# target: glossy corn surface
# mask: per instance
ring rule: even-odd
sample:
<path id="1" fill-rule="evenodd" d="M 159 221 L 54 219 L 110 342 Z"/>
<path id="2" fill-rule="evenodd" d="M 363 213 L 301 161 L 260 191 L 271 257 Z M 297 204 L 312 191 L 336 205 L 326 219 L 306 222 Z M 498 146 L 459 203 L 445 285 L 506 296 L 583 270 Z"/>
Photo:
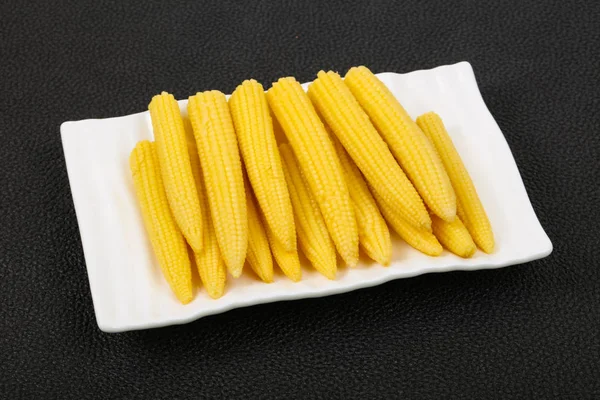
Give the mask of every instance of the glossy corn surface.
<path id="1" fill-rule="evenodd" d="M 302 280 L 302 272 L 298 252 L 297 250 L 288 251 L 278 240 L 271 231 L 267 228 L 267 235 L 271 249 L 272 254 L 277 264 L 284 274 L 290 279 L 295 282 Z"/>
<path id="2" fill-rule="evenodd" d="M 348 185 L 356 216 L 359 230 L 359 237 L 360 243 L 366 254 L 375 261 L 386 266 L 391 262 L 392 247 L 389 230 L 387 225 L 360 171 L 350 158 L 338 140 L 334 139 L 333 142 L 340 160 L 346 181 Z"/>
<path id="3" fill-rule="evenodd" d="M 416 122 L 434 145 L 447 171 L 457 196 L 457 214 L 467 228 L 478 247 L 487 253 L 493 253 L 495 242 L 491 224 L 475 188 L 474 184 L 439 115 L 433 112 L 429 112 L 418 117 Z"/>
<path id="4" fill-rule="evenodd" d="M 470 258 L 476 251 L 476 246 L 467 229 L 458 217 L 454 221 L 450 222 L 445 221 L 434 215 L 432 218 L 432 225 L 433 233 L 442 245 L 451 252 L 463 258 Z"/>
<path id="5" fill-rule="evenodd" d="M 145 227 L 157 260 L 165 278 L 175 295 L 181 303 L 186 304 L 193 299 L 191 267 L 186 242 L 171 212 L 163 183 L 155 144 L 148 141 L 141 141 L 136 146 L 130 156 L 129 162 L 134 184 L 135 191 L 139 204 Z"/>
<path id="6" fill-rule="evenodd" d="M 247 262 L 260 279 L 267 283 L 273 282 L 273 263 L 272 256 L 268 240 L 261 216 L 255 203 L 254 196 L 248 184 L 246 184 L 246 196 L 248 217 L 249 235 L 248 241 Z"/>
<path id="7" fill-rule="evenodd" d="M 291 203 L 283 174 L 276 140 L 273 129 L 273 125 L 263 86 L 255 80 L 247 80 L 239 85 L 229 99 L 229 105 L 241 153 L 250 183 L 263 216 L 272 231 L 286 249 L 293 250 L 296 245 L 296 235 Z"/>
<path id="8" fill-rule="evenodd" d="M 159 95 L 155 95 L 149 105 L 149 108 L 161 173 L 170 207 L 180 229 L 193 250 L 197 251 L 202 248 L 202 217 L 199 200 L 192 175 L 184 126 L 178 103 L 171 94 L 163 92 Z"/>
<path id="9" fill-rule="evenodd" d="M 339 162 L 332 144 L 324 127 L 308 97 L 298 82 L 293 78 L 282 78 L 274 84 L 267 94 L 267 98 L 270 106 L 281 126 L 294 152 L 307 183 L 319 207 L 338 251 L 346 263 L 351 266 L 357 265 L 358 259 L 358 230 L 348 190 L 344 180 Z"/>
<path id="10" fill-rule="evenodd" d="M 376 192 L 371 191 L 376 200 L 382 214 L 388 223 L 397 234 L 409 245 L 423 253 L 430 256 L 438 256 L 442 253 L 443 249 L 436 237 L 428 230 L 415 228 L 413 225 L 404 220 L 401 214 L 397 212 L 396 208 L 386 203 Z"/>
<path id="11" fill-rule="evenodd" d="M 283 143 L 280 148 L 284 171 L 292 202 L 300 247 L 315 269 L 328 278 L 336 279 L 337 265 L 335 247 L 318 206 L 311 194 L 302 176 L 291 147 Z"/>
<path id="12" fill-rule="evenodd" d="M 198 252 L 194 252 L 194 256 L 196 267 L 203 285 L 209 296 L 214 299 L 221 298 L 225 291 L 227 271 L 226 266 L 220 252 L 212 220 L 210 214 L 206 193 L 204 186 L 203 175 L 199 159 L 197 148 L 192 134 L 192 140 L 188 140 L 188 147 L 192 171 L 198 192 L 204 224 L 203 225 L 203 231 L 204 244 L 202 249 Z"/>
<path id="13" fill-rule="evenodd" d="M 351 92 L 337 73 L 320 71 L 317 79 L 309 85 L 308 94 L 312 102 L 329 127 L 351 157 L 373 189 L 377 191 L 389 204 L 396 204 L 400 212 L 404 214 L 406 220 L 418 227 L 430 227 L 431 221 L 421 198 L 394 158 L 388 147 L 375 128 Z"/>
<path id="14" fill-rule="evenodd" d="M 365 66 L 351 68 L 345 77 L 344 81 L 356 98 L 388 145 L 404 171 L 408 176 L 428 207 L 437 215 L 448 221 L 452 221 L 456 215 L 456 197 L 448 176 L 433 146 L 421 130 L 387 87 Z"/>
<path id="15" fill-rule="evenodd" d="M 235 133 L 228 106 L 224 95 L 218 91 L 207 91 L 190 97 L 188 103 L 188 112 L 195 136 L 201 163 L 209 207 L 221 254 L 232 276 L 237 278 L 241 275 L 246 257 L 248 241 L 248 221 L 242 167 Z"/>

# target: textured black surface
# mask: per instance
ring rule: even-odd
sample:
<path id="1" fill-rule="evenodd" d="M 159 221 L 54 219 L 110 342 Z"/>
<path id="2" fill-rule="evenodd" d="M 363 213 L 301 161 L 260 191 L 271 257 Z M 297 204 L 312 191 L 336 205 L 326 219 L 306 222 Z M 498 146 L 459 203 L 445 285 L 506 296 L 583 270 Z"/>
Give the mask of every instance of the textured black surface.
<path id="1" fill-rule="evenodd" d="M 120 1 L 3 1 L 0 6 L 0 397 L 5 398 L 453 398 L 600 398 L 600 268 L 598 260 L 600 215 L 600 3 L 593 1 L 458 1 L 352 1 L 307 6 L 301 2 L 183 1 L 142 1 L 136 7 Z M 536 212 L 554 244 L 554 253 L 545 260 L 495 271 L 428 275 L 332 297 L 251 307 L 209 317 L 184 326 L 120 334 L 103 334 L 96 326 L 81 244 L 60 142 L 59 124 L 66 120 L 115 116 L 144 110 L 152 94 L 167 89 L 180 98 L 209 87 L 230 92 L 242 78 L 253 77 L 266 83 L 290 74 L 306 82 L 322 67 L 344 71 L 352 65 L 366 64 L 376 71 L 405 72 L 463 60 L 471 61 L 484 98 L 510 144 Z"/>

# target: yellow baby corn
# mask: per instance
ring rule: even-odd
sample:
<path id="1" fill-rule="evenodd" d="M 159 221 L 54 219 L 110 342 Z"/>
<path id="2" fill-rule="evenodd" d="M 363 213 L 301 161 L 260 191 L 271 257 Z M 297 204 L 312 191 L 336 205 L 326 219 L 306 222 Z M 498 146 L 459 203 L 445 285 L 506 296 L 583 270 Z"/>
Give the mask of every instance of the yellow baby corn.
<path id="1" fill-rule="evenodd" d="M 297 250 L 289 251 L 284 248 L 271 231 L 267 227 L 266 231 L 273 257 L 280 268 L 288 278 L 295 282 L 302 280 L 302 272 L 298 252 Z"/>
<path id="2" fill-rule="evenodd" d="M 234 91 L 229 100 L 229 105 L 237 136 L 240 150 L 249 179 L 259 207 L 262 211 L 265 220 L 275 235 L 287 250 L 294 250 L 297 242 L 291 203 L 283 174 L 272 122 L 263 86 L 255 80 L 246 80 Z"/>
<path id="3" fill-rule="evenodd" d="M 392 248 L 389 230 L 367 185 L 361 173 L 358 168 L 352 161 L 340 143 L 337 139 L 332 139 L 343 169 L 345 178 L 349 188 L 351 198 L 354 206 L 359 230 L 359 237 L 360 243 L 368 256 L 372 259 L 383 265 L 389 265 L 391 260 Z"/>
<path id="4" fill-rule="evenodd" d="M 248 241 L 248 224 L 245 193 L 241 162 L 235 133 L 228 106 L 224 95 L 218 91 L 208 91 L 189 97 L 188 112 L 195 136 L 202 167 L 208 202 L 217 239 L 222 256 L 228 269 L 232 276 L 237 277 L 241 275 L 246 256 Z"/>
<path id="5" fill-rule="evenodd" d="M 398 213 L 396 209 L 385 202 L 375 191 L 370 190 L 376 200 L 380 210 L 386 220 L 401 238 L 412 247 L 429 256 L 438 256 L 442 253 L 443 249 L 441 245 L 432 233 L 424 229 L 418 229 L 404 220 L 401 214 Z"/>
<path id="6" fill-rule="evenodd" d="M 322 215 L 302 176 L 291 147 L 283 143 L 280 147 L 283 169 L 291 197 L 300 246 L 302 250 L 317 271 L 330 279 L 335 279 L 337 271 L 337 265 L 335 248 Z"/>
<path id="7" fill-rule="evenodd" d="M 281 125 L 272 111 L 273 110 L 270 110 L 270 114 L 273 126 L 274 135 L 278 144 L 287 143 L 288 141 L 282 128 Z"/>
<path id="8" fill-rule="evenodd" d="M 197 269 L 203 285 L 210 297 L 216 299 L 221 297 L 224 293 L 227 273 L 225 264 L 220 252 L 212 220 L 210 214 L 204 184 L 202 171 L 196 144 L 194 140 L 188 142 L 188 146 L 192 171 L 198 192 L 198 196 L 200 200 L 203 222 L 203 235 L 204 241 L 202 250 L 198 252 L 194 252 L 194 257 Z"/>
<path id="9" fill-rule="evenodd" d="M 194 251 L 199 251 L 202 247 L 202 215 L 200 209 L 200 205 L 191 171 L 190 162 L 188 154 L 184 126 L 178 103 L 171 94 L 163 92 L 159 95 L 154 96 L 149 106 L 158 157 L 160 164 L 160 169 L 170 207 L 180 229 Z"/>
<path id="10" fill-rule="evenodd" d="M 225 263 L 221 255 L 212 223 L 208 214 L 205 224 L 210 226 L 204 231 L 210 235 L 205 237 L 205 243 L 203 249 L 199 252 L 194 252 L 195 261 L 202 283 L 210 297 L 214 299 L 220 298 L 224 294 L 225 288 L 227 271 Z"/>
<path id="11" fill-rule="evenodd" d="M 476 245 L 487 253 L 492 253 L 495 245 L 494 237 L 490 222 L 480 200 L 471 178 L 460 157 L 440 117 L 435 112 L 430 112 L 417 117 L 417 123 L 434 145 L 447 171 L 457 196 L 457 214 L 469 231 Z"/>
<path id="12" fill-rule="evenodd" d="M 433 146 L 417 125 L 390 91 L 368 68 L 361 66 L 350 69 L 345 78 L 345 82 L 382 136 L 389 146 L 392 152 L 404 170 L 427 205 L 435 214 L 448 221 L 452 221 L 456 215 L 456 197 L 448 176 Z"/>
<path id="13" fill-rule="evenodd" d="M 388 203 L 397 205 L 399 211 L 403 213 L 406 220 L 418 227 L 430 227 L 431 221 L 421 198 L 394 158 L 388 147 L 339 75 L 337 73 L 320 71 L 316 80 L 309 86 L 308 93 L 309 97 L 319 113 L 349 154 L 373 189 L 377 191 Z"/>
<path id="14" fill-rule="evenodd" d="M 164 276 L 174 293 L 181 303 L 186 304 L 193 299 L 191 267 L 186 242 L 171 212 L 163 183 L 155 144 L 148 141 L 140 141 L 132 152 L 129 159 L 134 185 L 145 227 L 155 254 Z"/>
<path id="15" fill-rule="evenodd" d="M 468 231 L 460 219 L 461 218 L 457 218 L 452 222 L 447 222 L 434 215 L 432 217 L 432 225 L 433 233 L 444 247 L 453 253 L 464 258 L 469 258 L 476 252 L 476 246 L 471 237 Z"/>
<path id="16" fill-rule="evenodd" d="M 272 256 L 267 236 L 259 213 L 256 206 L 253 194 L 247 181 L 245 183 L 246 189 L 246 193 L 248 220 L 248 227 L 249 231 L 248 242 L 247 260 L 249 265 L 259 277 L 263 281 L 269 283 L 273 282 L 273 263 Z"/>
<path id="17" fill-rule="evenodd" d="M 358 263 L 358 230 L 348 190 L 342 174 L 339 162 L 327 133 L 308 97 L 298 82 L 292 77 L 279 79 L 267 93 L 268 102 L 290 143 L 308 185 L 320 209 L 328 228 L 330 234 L 341 256 L 348 265 L 353 266 Z"/>

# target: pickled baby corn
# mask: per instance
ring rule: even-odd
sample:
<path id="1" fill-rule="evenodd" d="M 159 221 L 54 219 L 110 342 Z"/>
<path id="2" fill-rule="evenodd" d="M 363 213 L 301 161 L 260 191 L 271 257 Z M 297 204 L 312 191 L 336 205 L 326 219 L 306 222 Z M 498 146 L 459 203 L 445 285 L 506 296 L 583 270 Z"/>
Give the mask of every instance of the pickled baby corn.
<path id="1" fill-rule="evenodd" d="M 337 265 L 335 248 L 322 215 L 301 174 L 291 147 L 283 143 L 280 147 L 283 169 L 289 190 L 294 213 L 300 246 L 302 250 L 316 270 L 331 280 L 336 279 Z"/>
<path id="2" fill-rule="evenodd" d="M 252 188 L 265 220 L 275 235 L 287 250 L 295 250 L 296 242 L 296 234 L 291 204 L 283 173 L 272 122 L 263 86 L 255 80 L 247 80 L 239 85 L 229 99 L 229 105 L 237 136 L 240 150 Z"/>
<path id="3" fill-rule="evenodd" d="M 271 231 L 267 228 L 267 235 L 273 256 L 275 260 L 280 268 L 288 278 L 295 282 L 302 280 L 302 272 L 298 252 L 297 250 L 288 251 L 277 239 Z"/>
<path id="4" fill-rule="evenodd" d="M 278 144 L 287 143 L 288 141 L 279 122 L 272 111 L 273 110 L 270 110 L 270 114 L 272 122 L 274 134 L 276 141 Z"/>
<path id="5" fill-rule="evenodd" d="M 365 66 L 351 68 L 346 75 L 344 81 L 354 95 L 390 148 L 393 154 L 414 185 L 428 207 L 437 215 L 447 221 L 453 221 L 456 215 L 456 197 L 449 178 L 435 149 L 421 130 L 386 86 Z"/>
<path id="6" fill-rule="evenodd" d="M 145 227 L 158 262 L 165 278 L 179 301 L 185 305 L 193 299 L 191 267 L 186 242 L 171 212 L 160 172 L 159 162 L 155 144 L 148 141 L 140 141 L 132 151 L 129 161 L 136 194 L 140 207 Z"/>
<path id="7" fill-rule="evenodd" d="M 255 200 L 248 181 L 245 182 L 248 220 L 248 227 L 249 231 L 247 256 L 246 260 L 252 269 L 258 276 L 262 280 L 267 283 L 273 282 L 273 263 L 272 256 L 267 236 L 258 210 L 255 204 Z"/>
<path id="8" fill-rule="evenodd" d="M 358 168 L 352 161 L 342 146 L 337 139 L 332 139 L 337 152 L 351 196 L 355 211 L 359 230 L 359 241 L 368 256 L 375 261 L 386 266 L 391 262 L 392 247 L 389 230 L 371 193 L 361 173 Z"/>
<path id="9" fill-rule="evenodd" d="M 317 78 L 308 88 L 309 97 L 319 113 L 349 154 L 373 189 L 377 191 L 389 204 L 395 204 L 399 211 L 403 213 L 406 220 L 418 227 L 430 228 L 431 221 L 421 198 L 394 158 L 388 147 L 339 75 L 337 73 L 320 71 Z"/>
<path id="10" fill-rule="evenodd" d="M 457 214 L 467 228 L 477 246 L 488 254 L 493 252 L 495 244 L 494 237 L 490 222 L 480 200 L 471 178 L 462 161 L 440 117 L 435 112 L 430 112 L 417 117 L 417 123 L 434 145 L 447 171 L 457 196 Z"/>
<path id="11" fill-rule="evenodd" d="M 341 256 L 348 265 L 355 266 L 358 261 L 358 230 L 348 190 L 341 171 L 341 167 L 327 133 L 308 97 L 298 82 L 292 77 L 280 78 L 267 93 L 268 102 L 290 143 L 296 156 L 304 177 L 320 209 L 328 228 L 330 234 Z"/>
<path id="12" fill-rule="evenodd" d="M 397 212 L 396 208 L 390 205 L 374 191 L 370 190 L 376 200 L 380 210 L 386 220 L 400 237 L 409 245 L 423 253 L 430 256 L 438 256 L 442 253 L 443 249 L 440 243 L 432 233 L 424 229 L 419 229 L 410 224 L 403 219 L 402 215 Z"/>
<path id="13" fill-rule="evenodd" d="M 457 218 L 452 222 L 447 222 L 434 215 L 432 217 L 432 225 L 433 233 L 444 247 L 453 253 L 464 258 L 469 258 L 476 252 L 476 246 L 471 237 L 468 231 L 460 219 L 461 218 Z"/>
<path id="14" fill-rule="evenodd" d="M 186 304 L 193 300 L 196 281 L 192 268 L 196 268 L 209 297 L 216 299 L 224 295 L 228 271 L 234 277 L 240 277 L 244 267 L 252 269 L 263 282 L 271 283 L 275 277 L 274 263 L 295 283 L 302 279 L 301 250 L 317 272 L 334 281 L 338 272 L 336 250 L 347 265 L 354 266 L 359 262 L 359 245 L 368 257 L 383 265 L 389 265 L 392 257 L 392 229 L 409 245 L 428 256 L 439 256 L 445 249 L 463 258 L 473 257 L 478 247 L 491 254 L 495 245 L 491 225 L 471 179 L 440 117 L 433 112 L 423 114 L 414 121 L 382 81 L 363 66 L 351 68 L 343 79 L 337 72 L 320 70 L 306 92 L 293 77 L 280 78 L 265 94 L 263 86 L 254 79 L 244 80 L 228 99 L 217 90 L 202 92 L 190 97 L 187 105 L 189 117 L 184 119 L 173 96 L 165 92 L 153 97 L 148 105 L 156 142 L 140 141 L 131 153 L 129 162 L 145 228 L 166 281 L 180 302 Z"/>
<path id="15" fill-rule="evenodd" d="M 202 283 L 210 297 L 214 299 L 220 298 L 224 294 L 226 281 L 227 270 L 223 259 L 220 252 L 212 220 L 210 214 L 197 147 L 192 134 L 191 140 L 188 140 L 188 147 L 192 171 L 196 185 L 200 201 L 203 221 L 203 231 L 204 244 L 202 250 L 193 253 L 197 269 Z"/>
<path id="16" fill-rule="evenodd" d="M 170 207 L 177 223 L 183 234 L 194 251 L 199 251 L 202 247 L 203 236 L 202 219 L 199 200 L 192 175 L 183 122 L 178 104 L 172 95 L 163 91 L 160 95 L 155 95 L 149 105 L 150 112 L 161 173 Z"/>
<path id="17" fill-rule="evenodd" d="M 248 241 L 248 220 L 241 162 L 235 133 L 228 106 L 224 95 L 218 91 L 208 91 L 189 97 L 188 111 L 196 140 L 202 168 L 209 207 L 221 254 L 232 276 L 237 277 L 241 275 L 246 256 Z"/>

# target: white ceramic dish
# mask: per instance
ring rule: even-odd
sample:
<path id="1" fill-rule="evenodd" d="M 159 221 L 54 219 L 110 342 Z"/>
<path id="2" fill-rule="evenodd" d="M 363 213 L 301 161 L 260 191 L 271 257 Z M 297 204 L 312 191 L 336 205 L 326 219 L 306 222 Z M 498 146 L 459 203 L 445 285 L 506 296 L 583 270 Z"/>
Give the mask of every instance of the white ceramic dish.
<path id="1" fill-rule="evenodd" d="M 392 265 L 386 268 L 376 264 L 362 264 L 356 269 L 342 269 L 337 280 L 330 281 L 318 274 L 309 266 L 304 267 L 304 279 L 296 284 L 279 274 L 273 284 L 265 285 L 249 274 L 237 280 L 229 280 L 226 294 L 219 300 L 211 300 L 201 288 L 192 303 L 184 306 L 177 301 L 162 276 L 151 249 L 136 202 L 128 165 L 128 155 L 138 140 L 153 138 L 148 112 L 107 119 L 66 122 L 60 126 L 68 173 L 81 235 L 97 322 L 100 329 L 107 332 L 117 332 L 186 323 L 204 316 L 220 313 L 234 308 L 269 302 L 324 296 L 376 285 L 392 280 L 433 272 L 498 268 L 521 263 L 544 257 L 551 253 L 552 245 L 534 213 L 511 152 L 501 131 L 483 102 L 470 63 L 462 63 L 404 74 L 388 73 L 378 74 L 413 117 L 432 109 L 441 115 L 473 179 L 494 229 L 498 249 L 491 256 L 478 251 L 472 259 L 464 260 L 446 252 L 438 258 L 427 257 L 395 239 Z M 185 113 L 186 101 L 180 101 L 180 106 Z"/>

